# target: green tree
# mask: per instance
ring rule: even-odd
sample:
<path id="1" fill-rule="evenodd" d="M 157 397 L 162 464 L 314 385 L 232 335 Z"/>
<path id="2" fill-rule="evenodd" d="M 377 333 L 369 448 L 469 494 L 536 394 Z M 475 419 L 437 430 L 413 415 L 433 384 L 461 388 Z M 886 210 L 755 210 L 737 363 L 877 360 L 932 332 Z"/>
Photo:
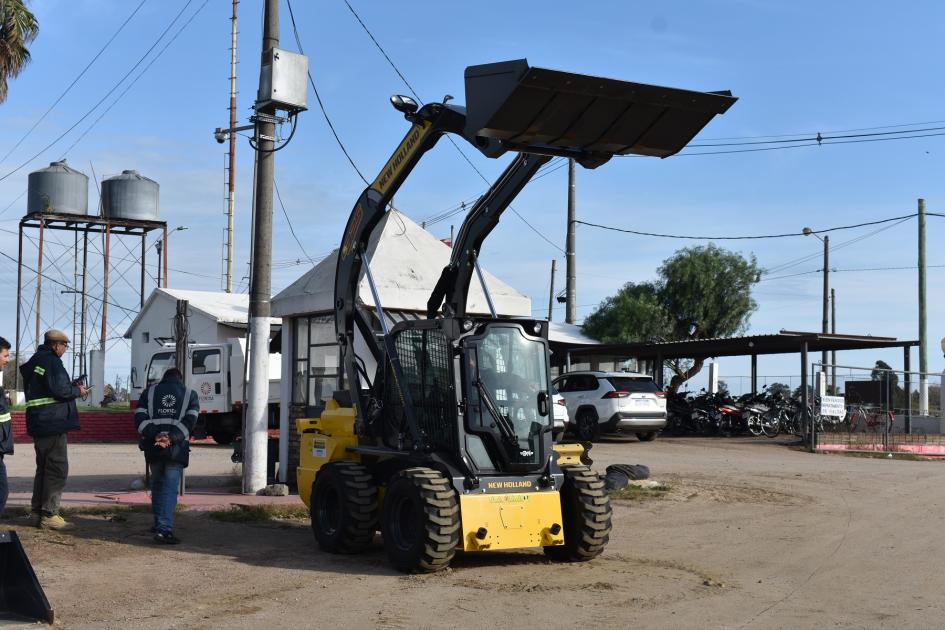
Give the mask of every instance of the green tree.
<path id="1" fill-rule="evenodd" d="M 583 329 L 585 333 L 606 343 L 621 343 L 638 341 L 703 339 L 730 336 L 743 332 L 747 327 L 750 316 L 758 307 L 751 297 L 751 286 L 759 280 L 760 270 L 754 257 L 747 258 L 712 245 L 681 249 L 657 269 L 658 278 L 655 282 L 627 283 L 615 295 L 604 300 L 584 322 Z M 668 389 L 673 392 L 702 369 L 705 359 L 668 361 L 668 366 L 673 374 Z"/>
<path id="2" fill-rule="evenodd" d="M 8 91 L 8 79 L 17 77 L 30 60 L 30 54 L 27 47 L 36 37 L 38 33 L 38 24 L 33 14 L 27 9 L 25 0 L 0 0 L 0 103 L 5 102 Z"/>
<path id="3" fill-rule="evenodd" d="M 779 394 L 785 398 L 789 398 L 791 395 L 791 389 L 789 385 L 779 382 L 775 382 L 768 386 L 767 387 L 768 394 L 775 395 Z"/>

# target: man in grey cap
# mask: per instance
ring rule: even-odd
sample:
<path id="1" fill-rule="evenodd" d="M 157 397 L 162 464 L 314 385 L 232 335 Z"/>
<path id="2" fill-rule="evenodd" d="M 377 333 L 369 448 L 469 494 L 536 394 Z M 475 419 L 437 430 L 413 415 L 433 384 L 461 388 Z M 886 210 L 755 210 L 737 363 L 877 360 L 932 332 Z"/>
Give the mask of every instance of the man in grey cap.
<path id="1" fill-rule="evenodd" d="M 45 333 L 44 340 L 30 360 L 19 368 L 24 380 L 27 433 L 33 438 L 37 468 L 34 480 L 31 508 L 33 522 L 36 526 L 51 529 L 66 529 L 72 526 L 59 515 L 60 500 L 68 474 L 67 444 L 66 433 L 80 428 L 77 407 L 74 399 L 86 396 L 88 391 L 84 384 L 76 384 L 70 378 L 63 365 L 61 358 L 69 346 L 69 338 L 60 330 L 51 329 Z"/>

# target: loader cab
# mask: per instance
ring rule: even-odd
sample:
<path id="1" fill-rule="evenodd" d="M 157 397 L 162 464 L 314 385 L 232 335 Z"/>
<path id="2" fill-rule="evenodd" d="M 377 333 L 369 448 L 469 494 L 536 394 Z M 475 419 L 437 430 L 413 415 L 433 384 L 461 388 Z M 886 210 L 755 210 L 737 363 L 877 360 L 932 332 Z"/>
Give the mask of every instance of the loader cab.
<path id="1" fill-rule="evenodd" d="M 465 430 L 472 439 L 467 440 L 467 450 L 476 468 L 483 472 L 533 472 L 542 468 L 550 451 L 553 422 L 549 404 L 550 390 L 547 341 L 527 332 L 520 324 L 509 322 L 486 323 L 477 333 L 461 338 L 460 349 L 462 354 L 465 416 Z"/>
<path id="2" fill-rule="evenodd" d="M 389 366 L 380 384 L 384 391 L 378 393 L 383 405 L 372 426 L 372 434 L 382 437 L 385 445 L 403 448 L 408 438 L 400 386 L 405 387 L 418 427 L 426 442 L 425 447 L 441 454 L 459 469 L 469 467 L 475 476 L 508 473 L 538 473 L 546 466 L 551 449 L 553 421 L 550 406 L 550 384 L 547 340 L 541 336 L 542 323 L 467 318 L 401 322 L 391 332 L 404 380 L 398 385 Z"/>

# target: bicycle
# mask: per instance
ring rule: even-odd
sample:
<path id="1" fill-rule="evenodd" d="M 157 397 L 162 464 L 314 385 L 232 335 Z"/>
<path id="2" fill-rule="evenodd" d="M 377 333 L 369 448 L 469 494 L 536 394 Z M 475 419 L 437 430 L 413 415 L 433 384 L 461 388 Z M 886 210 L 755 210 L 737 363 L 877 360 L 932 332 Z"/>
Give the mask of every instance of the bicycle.
<path id="1" fill-rule="evenodd" d="M 896 416 L 892 410 L 888 409 L 884 411 L 878 408 L 869 408 L 861 406 L 853 406 L 848 410 L 847 421 L 850 432 L 854 432 L 861 427 L 864 432 L 869 432 L 890 431 L 894 425 Z"/>

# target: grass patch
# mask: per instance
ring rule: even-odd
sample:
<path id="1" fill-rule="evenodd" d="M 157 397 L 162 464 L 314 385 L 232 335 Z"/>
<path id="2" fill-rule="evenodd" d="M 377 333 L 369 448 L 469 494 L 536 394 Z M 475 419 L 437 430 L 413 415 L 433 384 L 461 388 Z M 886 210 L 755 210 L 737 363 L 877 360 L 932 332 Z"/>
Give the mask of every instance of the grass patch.
<path id="1" fill-rule="evenodd" d="M 63 517 L 78 516 L 94 516 L 106 518 L 118 522 L 123 522 L 127 520 L 129 514 L 144 513 L 150 513 L 151 509 L 149 505 L 123 505 L 94 505 L 61 507 L 60 513 Z M 22 506 L 7 507 L 4 513 L 5 519 L 18 518 L 25 518 L 31 515 L 30 507 Z M 180 505 L 177 510 L 180 511 Z"/>
<path id="2" fill-rule="evenodd" d="M 668 495 L 671 491 L 672 487 L 666 484 L 660 484 L 648 487 L 631 484 L 626 487 L 609 492 L 611 499 L 625 501 L 643 501 L 662 498 Z"/>
<path id="3" fill-rule="evenodd" d="M 309 519 L 309 510 L 303 505 L 244 505 L 236 504 L 224 509 L 209 512 L 210 518 L 224 522 L 250 523 L 255 522 L 264 522 L 279 519 Z"/>

